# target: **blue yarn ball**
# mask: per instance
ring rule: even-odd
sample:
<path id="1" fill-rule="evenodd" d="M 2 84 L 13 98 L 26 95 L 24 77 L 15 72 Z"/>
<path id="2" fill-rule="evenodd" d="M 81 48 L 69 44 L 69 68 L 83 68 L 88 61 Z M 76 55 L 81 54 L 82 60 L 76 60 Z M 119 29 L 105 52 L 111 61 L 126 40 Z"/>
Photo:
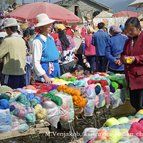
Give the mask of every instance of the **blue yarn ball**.
<path id="1" fill-rule="evenodd" d="M 116 88 L 111 85 L 113 84 L 110 84 L 110 92 L 114 93 L 116 90 L 114 89 Z"/>
<path id="2" fill-rule="evenodd" d="M 11 105 L 10 108 L 10 112 L 11 112 L 15 110 L 15 106 L 13 105 Z"/>
<path id="3" fill-rule="evenodd" d="M 0 102 L 0 109 L 9 109 L 10 108 L 10 104 L 8 100 L 4 99 L 1 99 Z"/>
<path id="4" fill-rule="evenodd" d="M 95 92 L 97 96 L 100 92 L 101 90 L 101 89 L 100 85 L 98 85 L 95 87 Z"/>

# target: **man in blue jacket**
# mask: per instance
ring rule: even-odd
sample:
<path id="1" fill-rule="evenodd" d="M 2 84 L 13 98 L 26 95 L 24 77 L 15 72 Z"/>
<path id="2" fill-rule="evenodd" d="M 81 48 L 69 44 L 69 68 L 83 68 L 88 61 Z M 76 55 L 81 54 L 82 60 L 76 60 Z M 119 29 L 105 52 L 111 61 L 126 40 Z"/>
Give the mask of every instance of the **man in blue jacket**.
<path id="1" fill-rule="evenodd" d="M 108 60 L 107 60 L 105 55 L 106 53 L 106 48 L 110 40 L 110 38 L 107 32 L 104 31 L 105 25 L 102 21 L 101 23 L 98 23 L 98 28 L 99 30 L 95 33 L 93 35 L 92 39 L 92 43 L 96 48 L 96 66 L 97 72 L 106 72 L 107 68 L 107 66 Z"/>

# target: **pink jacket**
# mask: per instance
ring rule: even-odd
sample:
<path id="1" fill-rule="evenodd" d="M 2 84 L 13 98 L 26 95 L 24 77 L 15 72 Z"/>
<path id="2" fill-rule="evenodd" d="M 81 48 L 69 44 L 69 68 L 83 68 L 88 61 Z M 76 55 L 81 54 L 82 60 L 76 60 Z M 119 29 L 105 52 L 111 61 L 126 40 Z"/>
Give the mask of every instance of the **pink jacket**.
<path id="1" fill-rule="evenodd" d="M 86 34 L 85 37 L 85 49 L 84 54 L 87 56 L 91 56 L 96 54 L 96 47 L 91 44 L 92 40 L 92 35 L 90 34 Z"/>

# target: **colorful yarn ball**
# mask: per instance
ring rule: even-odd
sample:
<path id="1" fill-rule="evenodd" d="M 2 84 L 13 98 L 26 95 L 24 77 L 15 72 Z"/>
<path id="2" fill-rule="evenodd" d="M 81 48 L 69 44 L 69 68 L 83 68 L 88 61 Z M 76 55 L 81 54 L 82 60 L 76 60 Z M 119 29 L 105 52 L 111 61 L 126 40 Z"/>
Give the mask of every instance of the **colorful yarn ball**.
<path id="1" fill-rule="evenodd" d="M 36 120 L 35 114 L 33 113 L 29 113 L 27 114 L 26 114 L 25 118 L 27 123 L 32 124 L 34 124 Z"/>
<path id="2" fill-rule="evenodd" d="M 116 91 L 119 87 L 119 84 L 116 82 L 111 82 L 112 85 L 115 89 Z"/>
<path id="3" fill-rule="evenodd" d="M 118 143 L 122 137 L 122 134 L 119 129 L 111 129 L 109 132 L 109 138 L 112 142 L 113 143 Z"/>
<path id="4" fill-rule="evenodd" d="M 136 113 L 143 114 L 143 109 L 141 109 Z"/>
<path id="5" fill-rule="evenodd" d="M 10 97 L 11 96 L 6 95 L 8 94 L 3 93 L 1 94 L 0 95 L 0 100 L 3 99 L 5 99 L 9 101 Z"/>
<path id="6" fill-rule="evenodd" d="M 1 99 L 0 102 L 0 109 L 9 109 L 10 108 L 10 104 L 8 100 L 4 99 Z"/>
<path id="7" fill-rule="evenodd" d="M 116 91 L 114 87 L 113 88 L 112 84 L 110 84 L 110 92 L 114 93 Z"/>
<path id="8" fill-rule="evenodd" d="M 118 119 L 119 123 L 121 124 L 125 124 L 129 122 L 129 119 L 126 117 L 122 117 Z"/>
<path id="9" fill-rule="evenodd" d="M 106 126 L 110 127 L 115 125 L 119 125 L 119 122 L 116 118 L 112 117 L 113 118 L 109 118 L 105 123 Z"/>
<path id="10" fill-rule="evenodd" d="M 98 85 L 95 87 L 95 92 L 97 96 L 101 91 L 101 87 L 102 86 Z"/>
<path id="11" fill-rule="evenodd" d="M 11 105 L 10 108 L 10 112 L 14 111 L 16 109 L 14 105 Z"/>

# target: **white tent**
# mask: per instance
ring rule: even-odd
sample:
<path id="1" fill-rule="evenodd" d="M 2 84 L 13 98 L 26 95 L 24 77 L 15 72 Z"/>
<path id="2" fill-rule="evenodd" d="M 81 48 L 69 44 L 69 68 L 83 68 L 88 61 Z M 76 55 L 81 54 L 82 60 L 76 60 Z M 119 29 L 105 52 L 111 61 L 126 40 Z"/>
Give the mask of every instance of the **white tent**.
<path id="1" fill-rule="evenodd" d="M 132 3 L 128 5 L 134 7 L 138 8 L 142 8 L 143 6 L 143 0 L 136 0 Z"/>
<path id="2" fill-rule="evenodd" d="M 96 17 L 97 18 L 111 18 L 113 14 L 106 11 L 103 11 L 99 13 Z"/>

